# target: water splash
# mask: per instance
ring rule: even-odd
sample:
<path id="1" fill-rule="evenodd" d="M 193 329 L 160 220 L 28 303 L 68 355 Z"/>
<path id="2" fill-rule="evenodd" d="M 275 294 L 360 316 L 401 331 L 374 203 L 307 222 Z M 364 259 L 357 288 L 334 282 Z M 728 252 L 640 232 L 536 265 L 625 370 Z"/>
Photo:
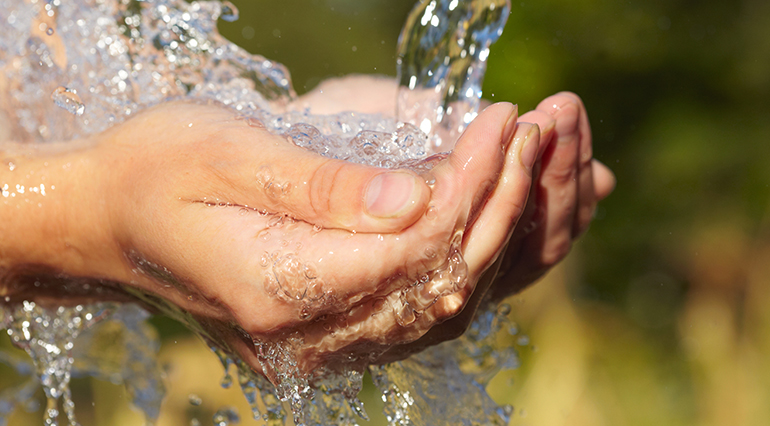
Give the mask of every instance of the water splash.
<path id="1" fill-rule="evenodd" d="M 498 406 L 484 390 L 489 380 L 502 370 L 517 368 L 519 364 L 518 354 L 511 346 L 498 343 L 498 336 L 508 334 L 512 325 L 504 305 L 502 309 L 494 310 L 494 306 L 487 306 L 479 311 L 469 330 L 458 339 L 434 346 L 405 360 L 382 366 L 369 367 L 375 385 L 380 389 L 385 406 L 384 410 L 390 426 L 431 426 L 436 425 L 503 426 L 509 423 L 512 410 L 510 406 Z"/>
<path id="2" fill-rule="evenodd" d="M 397 104 L 397 114 L 399 121 L 412 123 L 431 136 L 430 153 L 451 150 L 455 142 L 464 129 L 477 115 L 482 94 L 481 88 L 491 45 L 500 37 L 511 10 L 510 0 L 479 0 L 469 1 L 447 0 L 420 0 L 410 13 L 399 40 L 397 66 L 400 87 Z"/>
<path id="3" fill-rule="evenodd" d="M 88 376 L 125 385 L 132 403 L 144 412 L 150 422 L 158 418 L 164 391 L 156 358 L 159 343 L 154 333 L 145 322 L 150 314 L 134 305 L 107 303 L 50 309 L 24 300 L 21 304 L 0 306 L 1 326 L 6 329 L 13 343 L 27 352 L 35 367 L 4 357 L 0 361 L 12 366 L 22 376 L 32 376 L 29 381 L 0 399 L 0 425 L 4 423 L 15 408 L 31 401 L 35 391 L 42 386 L 47 401 L 44 413 L 46 425 L 59 425 L 60 402 L 69 425 L 77 425 L 69 387 L 70 378 Z"/>

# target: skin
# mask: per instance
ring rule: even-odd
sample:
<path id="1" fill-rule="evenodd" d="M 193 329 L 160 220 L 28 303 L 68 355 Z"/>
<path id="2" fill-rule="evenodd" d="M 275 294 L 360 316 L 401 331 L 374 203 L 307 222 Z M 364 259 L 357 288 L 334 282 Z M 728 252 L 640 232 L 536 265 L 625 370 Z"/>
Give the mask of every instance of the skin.
<path id="1" fill-rule="evenodd" d="M 29 298 L 56 304 L 101 299 L 134 299 L 195 321 L 203 334 L 260 371 L 254 339 L 265 342 L 302 334 L 302 343 L 295 348 L 301 370 L 308 371 L 336 356 L 361 355 L 362 362 L 385 362 L 460 334 L 485 293 L 500 299 L 529 285 L 568 253 L 571 242 L 588 227 L 596 202 L 610 193 L 615 180 L 607 168 L 590 159 L 590 129 L 582 102 L 575 95 L 564 93 L 545 99 L 536 110 L 519 117 L 516 106 L 502 102 L 488 107 L 466 130 L 452 153 L 425 176 L 406 170 L 390 171 L 331 160 L 309 153 L 218 106 L 177 103 L 163 104 L 89 139 L 45 146 L 5 143 L 0 148 L 0 185 L 10 184 L 0 203 L 0 296 L 11 302 Z M 349 110 L 392 113 L 393 81 L 354 77 L 325 83 L 290 107 L 309 108 L 318 114 Z M 453 250 L 461 254 L 468 267 L 460 290 L 437 297 L 406 322 L 397 307 L 400 293 L 423 275 L 436 276 Z"/>

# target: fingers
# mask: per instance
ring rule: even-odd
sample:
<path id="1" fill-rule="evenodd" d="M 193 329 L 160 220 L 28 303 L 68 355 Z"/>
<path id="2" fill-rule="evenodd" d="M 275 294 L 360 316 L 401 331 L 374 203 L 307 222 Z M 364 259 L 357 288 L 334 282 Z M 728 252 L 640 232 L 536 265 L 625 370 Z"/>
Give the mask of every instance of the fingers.
<path id="1" fill-rule="evenodd" d="M 577 181 L 580 176 L 579 159 L 581 144 L 581 106 L 570 95 L 558 94 L 548 98 L 539 104 L 537 109 L 550 115 L 555 119 L 554 139 L 544 154 L 539 189 L 540 203 L 545 213 L 544 222 L 539 230 L 542 237 L 541 261 L 545 264 L 554 264 L 563 258 L 570 251 L 574 228 L 579 226 L 575 221 L 578 208 L 578 189 L 582 182 Z"/>
<path id="2" fill-rule="evenodd" d="M 578 135 L 579 139 L 578 158 L 578 203 L 575 221 L 573 223 L 573 236 L 577 237 L 586 231 L 589 225 L 596 207 L 597 200 L 594 189 L 594 180 L 592 162 L 592 141 L 590 125 L 585 107 L 581 99 L 575 94 L 568 92 L 562 92 L 556 96 L 563 96 L 571 98 L 578 108 Z"/>
<path id="3" fill-rule="evenodd" d="M 616 180 L 615 176 L 609 168 L 597 160 L 593 160 L 592 164 L 594 179 L 594 191 L 598 200 L 601 200 L 607 197 L 614 189 L 616 184 Z"/>
<path id="4" fill-rule="evenodd" d="M 536 124 L 519 122 L 512 141 L 506 153 L 504 169 L 497 186 L 470 231 L 466 240 L 465 257 L 469 270 L 479 274 L 489 267 L 506 242 L 524 210 L 532 182 L 532 168 L 537 156 L 540 144 L 540 127 Z"/>

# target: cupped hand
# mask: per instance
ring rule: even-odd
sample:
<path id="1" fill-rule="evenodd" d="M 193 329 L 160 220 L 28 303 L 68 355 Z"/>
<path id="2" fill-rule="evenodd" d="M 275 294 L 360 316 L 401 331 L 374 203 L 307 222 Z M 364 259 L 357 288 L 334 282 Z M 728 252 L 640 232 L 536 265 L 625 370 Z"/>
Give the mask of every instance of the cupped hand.
<path id="1" fill-rule="evenodd" d="M 492 105 L 467 129 L 451 156 L 430 160 L 439 164 L 422 176 L 408 170 L 386 170 L 325 158 L 304 150 L 230 110 L 219 106 L 173 103 L 150 109 L 99 136 L 97 147 L 106 210 L 115 244 L 123 260 L 121 268 L 104 269 L 99 275 L 124 284 L 131 293 L 168 311 L 191 315 L 211 340 L 218 341 L 259 370 L 258 345 L 294 336 L 295 354 L 305 372 L 334 356 L 357 357 L 370 362 L 391 345 L 416 340 L 436 324 L 459 313 L 470 297 L 493 248 L 467 248 L 475 232 L 468 224 L 491 220 L 484 205 L 502 198 L 513 198 L 495 210 L 502 218 L 504 234 L 519 216 L 530 185 L 529 168 L 518 159 L 523 151 L 533 163 L 538 144 L 537 132 L 516 133 L 517 108 L 509 104 Z M 490 197 L 498 188 L 501 175 L 509 184 L 504 195 Z"/>
<path id="2" fill-rule="evenodd" d="M 472 276 L 477 280 L 474 293 L 467 298 L 464 309 L 457 315 L 433 328 L 419 339 L 408 344 L 394 346 L 379 359 L 385 361 L 403 358 L 428 346 L 458 337 L 470 324 L 476 309 L 488 293 L 491 300 L 499 301 L 533 283 L 569 254 L 573 242 L 588 228 L 593 217 L 596 203 L 610 194 L 615 186 L 615 177 L 609 169 L 592 157 L 592 138 L 587 113 L 582 100 L 573 93 L 563 92 L 545 99 L 533 110 L 520 117 L 516 133 L 519 141 L 539 137 L 539 147 L 535 167 L 525 170 L 515 162 L 506 161 L 501 177 L 485 204 L 477 220 L 470 224 L 462 244 Z M 364 76 L 351 76 L 325 82 L 312 92 L 299 99 L 295 106 L 312 109 L 315 113 L 334 113 L 346 106 L 360 111 L 390 115 L 395 111 L 396 84 L 392 79 Z"/>

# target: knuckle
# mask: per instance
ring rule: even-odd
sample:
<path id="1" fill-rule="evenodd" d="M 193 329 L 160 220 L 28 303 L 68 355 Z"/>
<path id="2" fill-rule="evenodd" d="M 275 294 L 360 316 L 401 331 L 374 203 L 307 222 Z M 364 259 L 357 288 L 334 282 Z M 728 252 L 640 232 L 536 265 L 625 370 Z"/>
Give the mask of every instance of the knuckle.
<path id="1" fill-rule="evenodd" d="M 318 217 L 326 216 L 331 209 L 332 195 L 336 184 L 339 178 L 339 172 L 344 167 L 344 163 L 334 160 L 329 159 L 322 162 L 315 170 L 311 176 L 308 188 L 309 192 L 308 197 L 313 214 Z"/>
<path id="2" fill-rule="evenodd" d="M 577 178 L 577 168 L 573 162 L 558 161 L 550 164 L 551 167 L 547 167 L 543 174 L 543 180 L 547 187 L 553 184 L 561 186 L 568 184 L 575 183 Z"/>

